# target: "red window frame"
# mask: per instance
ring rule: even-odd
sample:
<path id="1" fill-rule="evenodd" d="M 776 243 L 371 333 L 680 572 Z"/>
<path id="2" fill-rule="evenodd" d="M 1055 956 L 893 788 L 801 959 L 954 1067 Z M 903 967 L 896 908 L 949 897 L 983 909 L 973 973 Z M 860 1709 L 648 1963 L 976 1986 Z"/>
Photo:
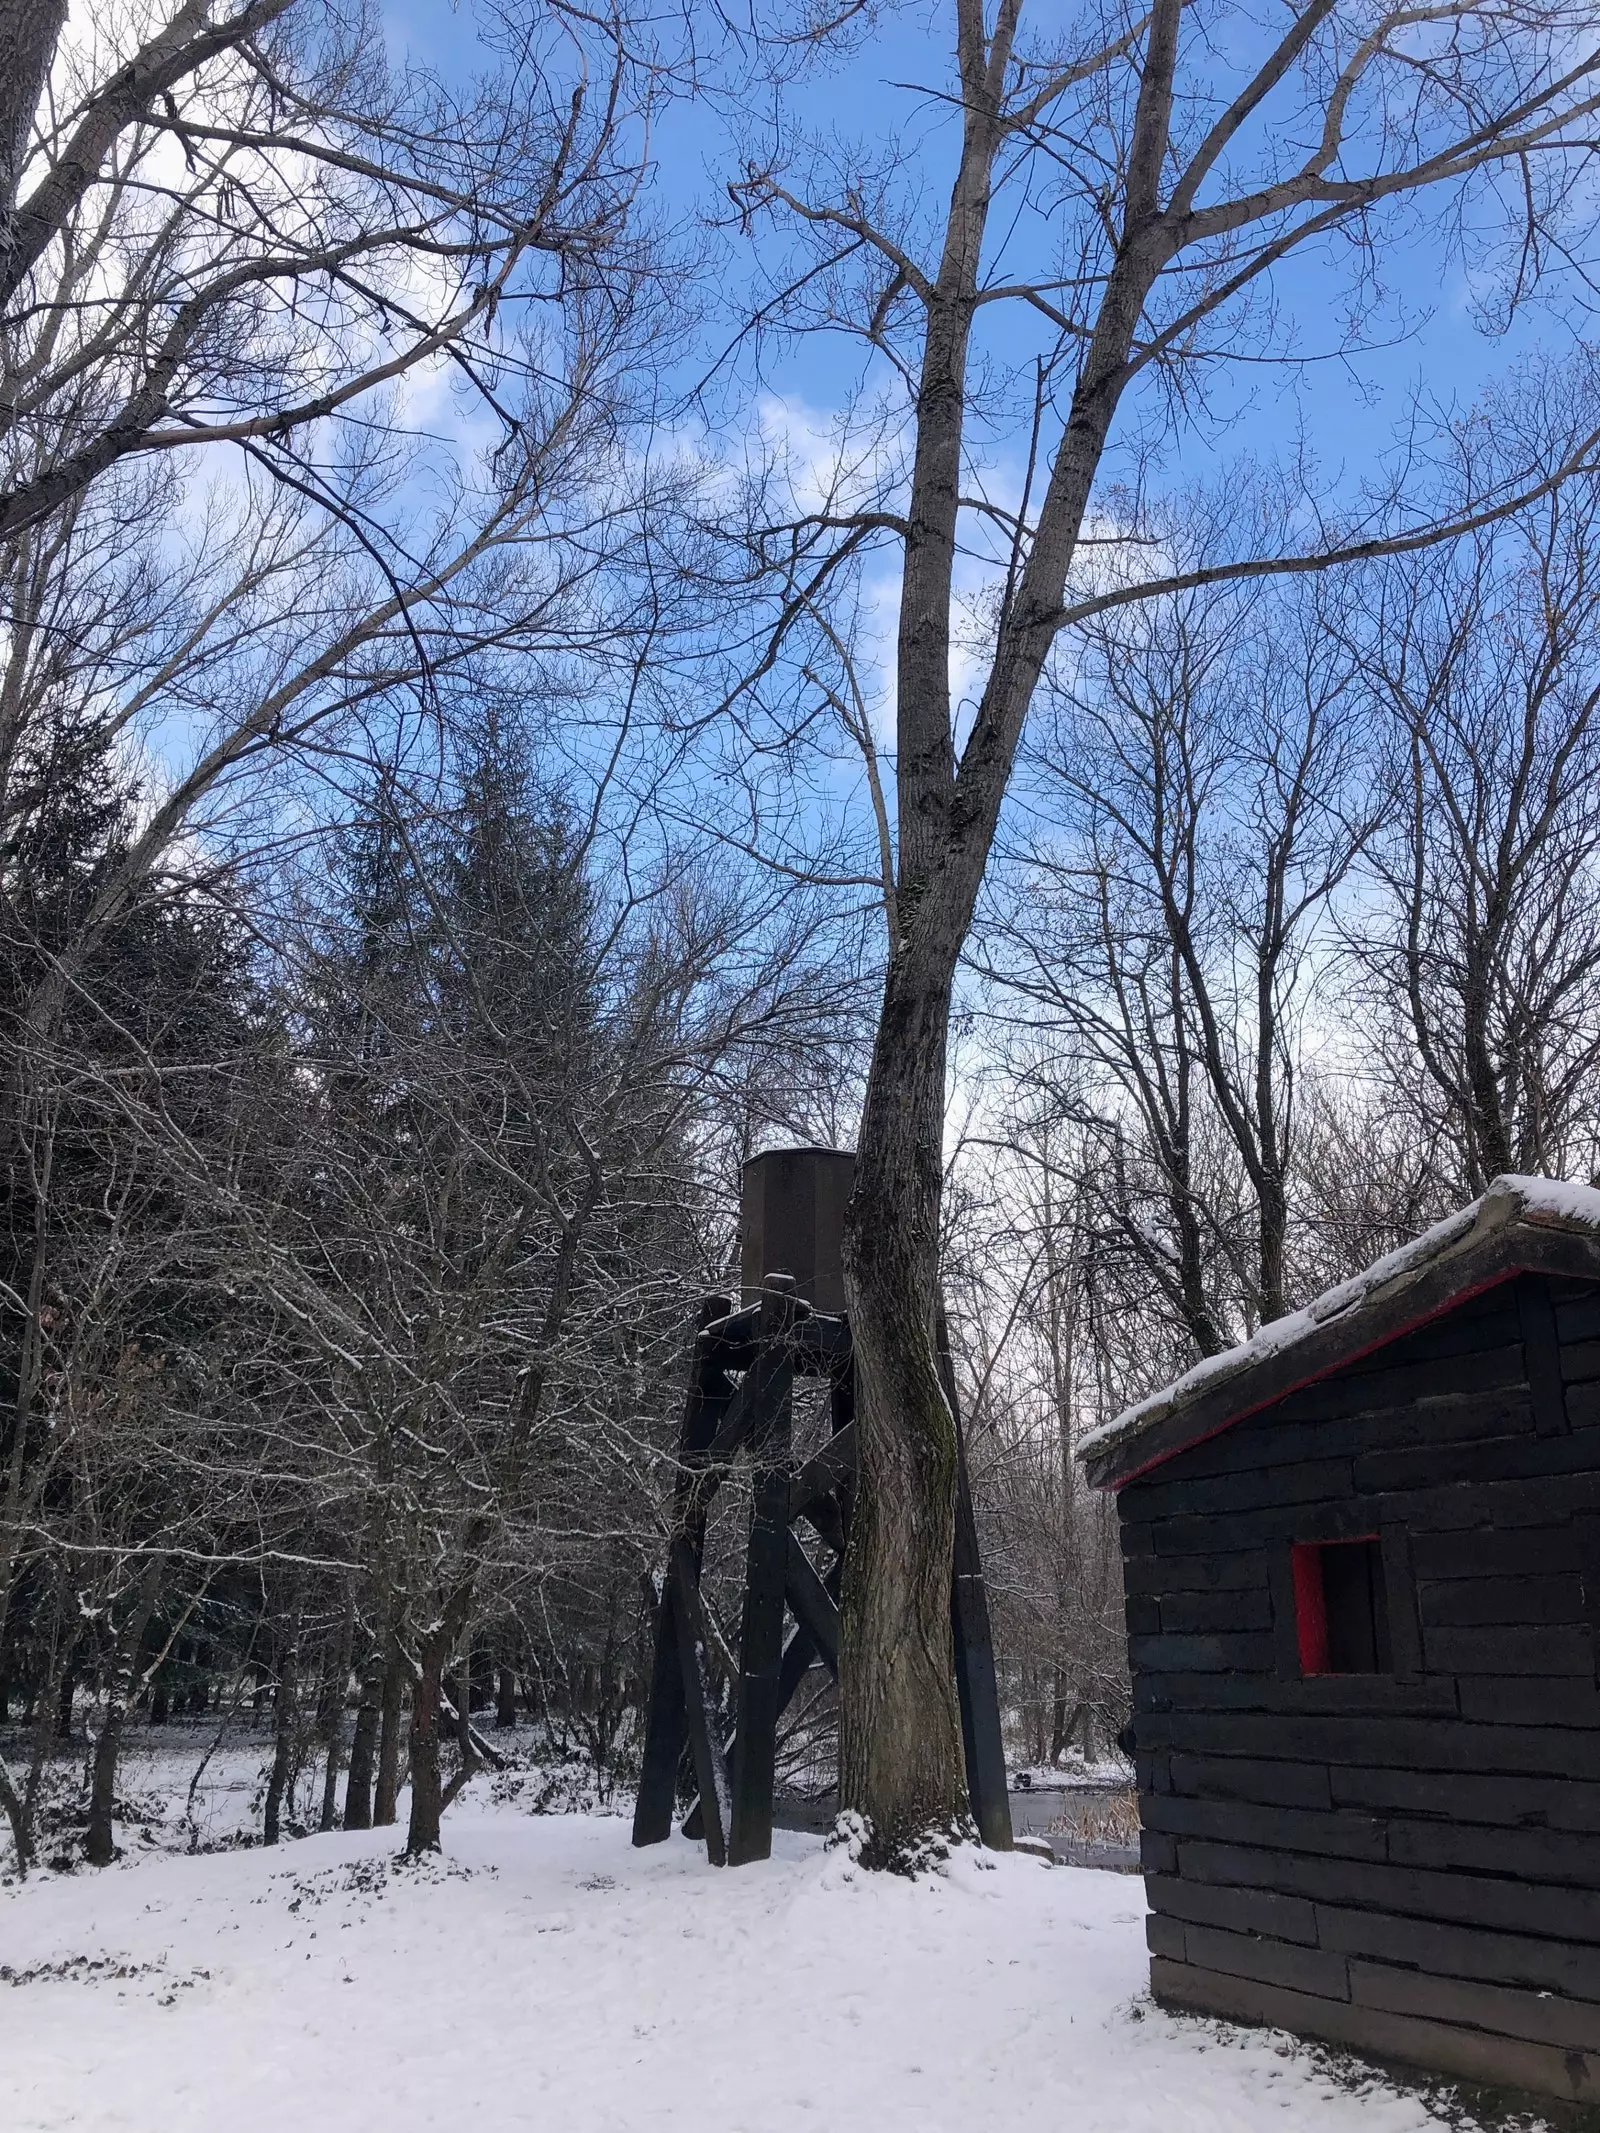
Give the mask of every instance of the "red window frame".
<path id="1" fill-rule="evenodd" d="M 1297 1638 L 1302 1676 L 1331 1676 L 1326 1598 L 1322 1564 L 1323 1551 L 1334 1547 L 1377 1543 L 1379 1534 L 1343 1535 L 1323 1541 L 1296 1542 L 1290 1546 Z"/>

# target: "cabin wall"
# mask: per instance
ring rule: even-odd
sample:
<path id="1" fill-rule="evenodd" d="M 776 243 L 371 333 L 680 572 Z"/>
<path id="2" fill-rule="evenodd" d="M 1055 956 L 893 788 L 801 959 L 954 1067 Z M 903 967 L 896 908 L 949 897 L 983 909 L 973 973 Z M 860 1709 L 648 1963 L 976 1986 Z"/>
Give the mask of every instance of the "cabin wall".
<path id="1" fill-rule="evenodd" d="M 1474 2079 L 1600 2099 L 1600 1286 L 1522 1275 L 1130 1482 L 1119 1496 L 1154 1991 L 1165 2002 L 1281 2026 Z M 1294 1541 L 1379 1535 L 1395 1660 L 1392 1674 L 1301 1679 L 1288 1554 Z"/>

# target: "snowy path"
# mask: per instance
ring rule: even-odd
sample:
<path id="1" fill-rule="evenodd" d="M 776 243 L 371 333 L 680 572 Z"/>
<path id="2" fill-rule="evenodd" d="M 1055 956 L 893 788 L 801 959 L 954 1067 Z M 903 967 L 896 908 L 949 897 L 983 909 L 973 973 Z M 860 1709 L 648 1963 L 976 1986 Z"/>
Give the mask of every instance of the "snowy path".
<path id="1" fill-rule="evenodd" d="M 1142 1894 L 1137 1880 L 1007 1858 L 917 1885 L 859 1876 L 812 1838 L 784 1835 L 771 1865 L 716 1875 L 686 1841 L 635 1854 L 621 1820 L 473 1814 L 464 1804 L 449 1820 L 449 1862 L 420 1876 L 388 1871 L 394 1836 L 313 1838 L 276 1851 L 146 1860 L 0 1892 L 0 1960 L 13 1974 L 63 1964 L 66 1972 L 0 1987 L 0 2123 L 8 2133 L 419 2133 L 548 2129 L 548 2133 L 822 2133 L 1046 2133 L 1248 2133 L 1257 2128 L 1405 2133 L 1437 2125 L 1418 2101 L 1377 2086 L 1360 2097 L 1333 2086 L 1279 2040 L 1134 2012 L 1143 1984 Z M 118 1977 L 85 1966 L 105 1956 L 136 1973 Z"/>

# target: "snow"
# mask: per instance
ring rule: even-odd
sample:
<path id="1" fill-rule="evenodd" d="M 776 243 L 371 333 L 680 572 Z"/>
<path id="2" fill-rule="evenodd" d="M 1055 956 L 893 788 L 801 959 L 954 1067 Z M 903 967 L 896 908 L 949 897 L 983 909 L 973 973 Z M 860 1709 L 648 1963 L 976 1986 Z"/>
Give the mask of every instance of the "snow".
<path id="1" fill-rule="evenodd" d="M 12 2133 L 149 2133 L 418 2133 L 425 2128 L 564 2133 L 854 2133 L 931 2133 L 1066 2125 L 1087 2133 L 1247 2133 L 1307 2124 L 1332 2133 L 1415 2133 L 1440 2124 L 1420 2096 L 1367 2076 L 1337 2078 L 1325 2059 L 1279 2036 L 1166 2016 L 1146 2000 L 1142 1892 L 1136 1879 L 972 1852 L 917 1883 L 864 1874 L 816 1838 L 779 1833 L 772 1862 L 718 1873 L 686 1839 L 636 1853 L 618 1816 L 529 1815 L 484 1794 L 451 1810 L 445 1859 L 416 1870 L 397 1865 L 392 1830 L 186 1857 L 150 1852 L 98 1873 L 42 1874 L 0 1890 L 0 2122 Z"/>
<path id="2" fill-rule="evenodd" d="M 1483 1196 L 1345 1282 L 1332 1287 L 1302 1309 L 1262 1326 L 1250 1340 L 1203 1360 L 1174 1382 L 1134 1403 L 1081 1438 L 1076 1455 L 1081 1459 L 1093 1458 L 1139 1434 L 1149 1424 L 1181 1410 L 1209 1388 L 1291 1348 L 1329 1322 L 1348 1315 L 1395 1284 L 1409 1279 L 1457 1246 L 1475 1242 L 1514 1221 L 1572 1228 L 1600 1236 L 1600 1190 L 1568 1181 L 1506 1175 L 1496 1178 Z"/>

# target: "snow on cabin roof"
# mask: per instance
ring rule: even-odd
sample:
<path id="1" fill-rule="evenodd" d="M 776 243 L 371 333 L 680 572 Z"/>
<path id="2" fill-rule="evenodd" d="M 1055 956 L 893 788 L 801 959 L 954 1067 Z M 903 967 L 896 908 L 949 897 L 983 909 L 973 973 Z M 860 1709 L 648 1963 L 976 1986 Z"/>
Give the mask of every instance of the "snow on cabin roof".
<path id="1" fill-rule="evenodd" d="M 1542 1177 L 1500 1176 L 1482 1197 L 1297 1311 L 1263 1326 L 1250 1340 L 1203 1360 L 1171 1384 L 1131 1405 L 1082 1439 L 1077 1453 L 1097 1485 L 1117 1487 L 1173 1453 L 1408 1330 L 1478 1290 L 1523 1268 L 1591 1273 L 1600 1279 L 1600 1189 Z M 1580 1263 L 1548 1247 L 1562 1238 L 1581 1240 Z"/>

